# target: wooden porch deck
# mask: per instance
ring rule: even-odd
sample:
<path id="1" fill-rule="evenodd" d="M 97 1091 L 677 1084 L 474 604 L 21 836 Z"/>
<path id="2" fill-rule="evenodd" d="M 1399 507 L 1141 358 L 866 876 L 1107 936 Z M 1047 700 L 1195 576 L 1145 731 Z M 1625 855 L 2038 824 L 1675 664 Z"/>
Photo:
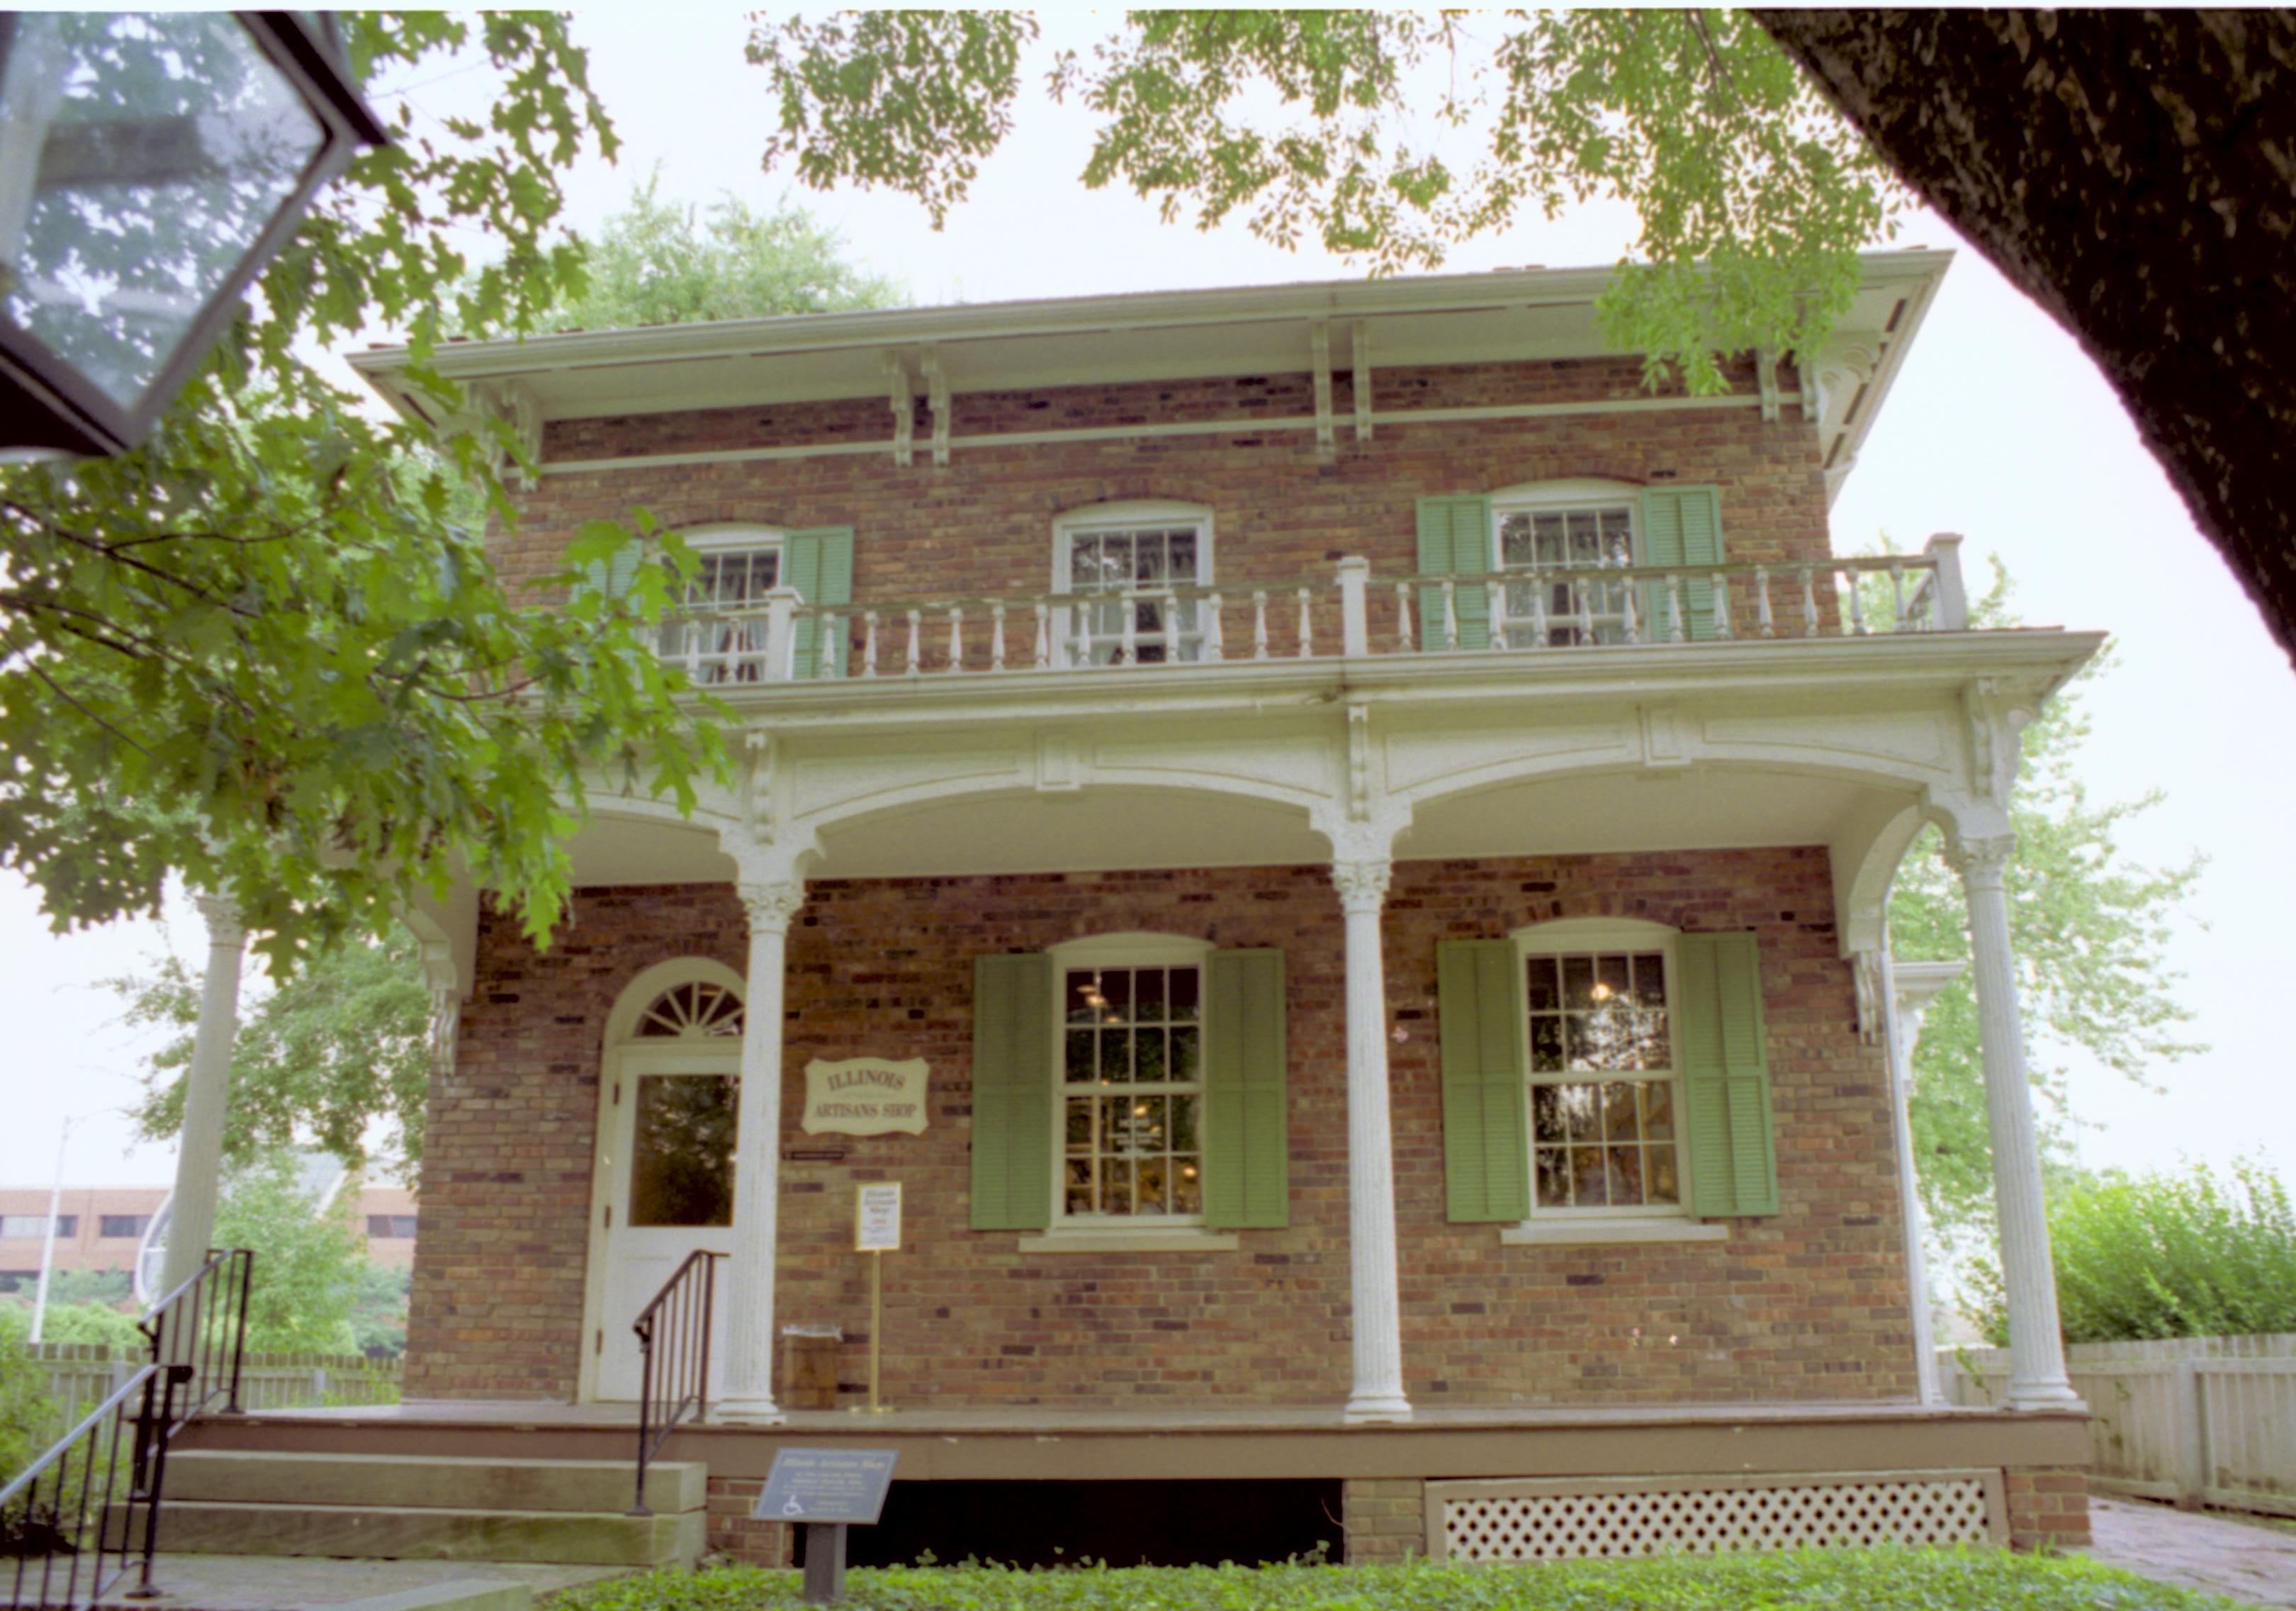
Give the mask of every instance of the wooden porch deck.
<path id="1" fill-rule="evenodd" d="M 1409 1423 L 1348 1426 L 1338 1407 L 1230 1407 L 1197 1404 L 1115 1409 L 1015 1406 L 791 1412 L 784 1426 L 690 1425 L 674 1434 L 660 1458 L 706 1463 L 714 1477 L 762 1477 L 781 1446 L 861 1446 L 899 1450 L 904 1481 L 1514 1477 L 1830 1472 L 2086 1465 L 2088 1456 L 2087 1416 L 1898 1402 L 1747 1403 L 1646 1406 L 1478 1406 L 1423 1408 Z M 265 1412 L 198 1421 L 184 1434 L 189 1447 L 322 1452 L 606 1459 L 628 1458 L 635 1443 L 635 1405 L 497 1401 L 415 1401 L 395 1406 Z"/>

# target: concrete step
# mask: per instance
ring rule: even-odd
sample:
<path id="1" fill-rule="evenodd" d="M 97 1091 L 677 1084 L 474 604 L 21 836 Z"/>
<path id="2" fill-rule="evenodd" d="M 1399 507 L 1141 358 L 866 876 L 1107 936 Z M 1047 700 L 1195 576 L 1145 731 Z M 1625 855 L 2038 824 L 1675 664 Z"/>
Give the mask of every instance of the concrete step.
<path id="1" fill-rule="evenodd" d="M 258 1504 L 178 1500 L 171 1491 L 164 1505 L 159 1541 L 162 1552 L 547 1563 L 641 1566 L 693 1564 L 705 1547 L 705 1514 L 698 1509 L 636 1518 L 618 1513 L 524 1513 L 433 1507 Z"/>
<path id="2" fill-rule="evenodd" d="M 262 1452 L 190 1449 L 169 1451 L 165 1492 L 170 1511 L 177 1500 L 316 1507 L 406 1508 L 533 1513 L 615 1514 L 630 1509 L 634 1491 L 633 1461 L 531 1460 L 414 1456 Z M 699 1462 L 657 1463 L 648 1469 L 646 1508 L 660 1515 L 701 1510 L 706 1505 L 707 1467 Z"/>

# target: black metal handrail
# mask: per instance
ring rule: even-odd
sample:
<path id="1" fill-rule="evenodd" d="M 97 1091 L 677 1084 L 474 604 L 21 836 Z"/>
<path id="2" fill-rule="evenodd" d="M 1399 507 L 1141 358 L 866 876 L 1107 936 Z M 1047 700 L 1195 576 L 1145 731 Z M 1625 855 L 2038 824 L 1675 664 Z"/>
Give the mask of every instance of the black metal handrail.
<path id="1" fill-rule="evenodd" d="M 651 1516 L 644 1499 L 648 1467 L 672 1431 L 690 1415 L 698 1420 L 707 1412 L 716 1262 L 726 1254 L 697 1249 L 678 1266 L 633 1324 L 641 1354 L 642 1388 L 634 1502 L 629 1516 Z"/>
<path id="2" fill-rule="evenodd" d="M 37 1459 L 0 1488 L 0 1555 L 14 1557 L 10 1611 L 89 1607 L 134 1569 L 139 1576 L 127 1599 L 156 1598 L 152 1569 L 159 1539 L 168 1446 L 185 1421 L 218 1401 L 237 1411 L 252 1256 L 246 1249 L 211 1253 L 200 1271 L 155 1303 L 139 1323 L 151 1356 Z"/>

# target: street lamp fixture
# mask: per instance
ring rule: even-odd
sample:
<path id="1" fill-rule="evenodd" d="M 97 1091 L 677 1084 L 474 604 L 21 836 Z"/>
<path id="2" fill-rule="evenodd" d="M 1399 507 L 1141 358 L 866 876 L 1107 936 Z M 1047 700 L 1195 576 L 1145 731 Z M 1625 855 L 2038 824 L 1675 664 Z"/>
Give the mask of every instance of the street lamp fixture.
<path id="1" fill-rule="evenodd" d="M 384 144 L 388 134 L 356 90 L 332 15 L 309 12 L 0 12 L 0 451 L 10 456 L 119 453 L 136 447 L 234 316 L 248 287 L 290 236 L 321 186 L 341 171 L 359 147 Z"/>

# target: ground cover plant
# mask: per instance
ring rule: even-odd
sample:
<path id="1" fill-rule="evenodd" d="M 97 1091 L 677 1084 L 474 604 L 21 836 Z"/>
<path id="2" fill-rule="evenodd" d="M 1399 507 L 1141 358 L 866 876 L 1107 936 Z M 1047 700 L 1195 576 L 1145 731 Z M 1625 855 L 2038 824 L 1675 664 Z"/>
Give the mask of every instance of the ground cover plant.
<path id="1" fill-rule="evenodd" d="M 2234 1602 L 2152 1582 L 2080 1558 L 2015 1555 L 2005 1550 L 1871 1549 L 1562 1563 L 1521 1566 L 1447 1566 L 1341 1568 L 1318 1565 L 1028 1571 L 995 1567 L 857 1569 L 849 1575 L 847 1604 L 864 1611 L 2229 1611 Z M 800 1573 L 724 1566 L 694 1574 L 665 1570 L 552 1598 L 553 1611 L 748 1611 L 801 1604 Z"/>

